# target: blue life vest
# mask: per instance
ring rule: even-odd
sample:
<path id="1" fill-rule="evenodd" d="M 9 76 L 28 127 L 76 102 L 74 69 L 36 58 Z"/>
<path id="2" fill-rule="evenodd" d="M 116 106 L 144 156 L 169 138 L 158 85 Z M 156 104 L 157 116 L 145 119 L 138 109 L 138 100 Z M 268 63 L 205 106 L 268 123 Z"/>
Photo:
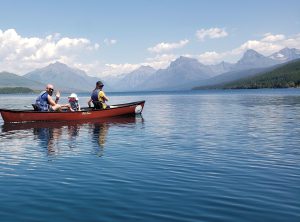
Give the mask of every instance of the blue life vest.
<path id="1" fill-rule="evenodd" d="M 103 105 L 102 101 L 100 101 L 98 96 L 101 91 L 100 89 L 96 89 L 92 92 L 91 97 L 92 101 L 94 105 L 94 108 L 97 109 L 103 109 Z"/>
<path id="2" fill-rule="evenodd" d="M 99 93 L 101 90 L 100 89 L 96 89 L 92 92 L 91 97 L 91 98 L 93 102 L 98 101 L 99 101 L 98 97 Z"/>
<path id="3" fill-rule="evenodd" d="M 48 94 L 46 91 L 42 91 L 44 92 L 41 92 L 39 96 L 37 97 L 36 102 L 37 103 L 35 103 L 38 108 L 38 111 L 49 111 L 49 107 Z"/>

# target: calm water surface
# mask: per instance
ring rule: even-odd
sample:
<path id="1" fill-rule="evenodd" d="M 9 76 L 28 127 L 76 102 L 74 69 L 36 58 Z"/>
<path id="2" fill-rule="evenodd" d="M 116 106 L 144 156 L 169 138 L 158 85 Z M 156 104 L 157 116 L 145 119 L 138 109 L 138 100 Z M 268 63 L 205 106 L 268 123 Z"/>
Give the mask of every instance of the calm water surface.
<path id="1" fill-rule="evenodd" d="M 257 221 L 300 221 L 300 90 L 245 90 L 241 91 L 210 91 L 167 93 L 142 93 L 108 94 L 111 99 L 110 104 L 146 100 L 143 115 L 132 118 L 119 118 L 109 121 L 97 121 L 85 123 L 73 123 L 4 124 L 0 117 L 0 220 L 5 222 L 14 221 L 168 221 L 192 222 L 205 221 Z M 21 108 L 32 103 L 36 95 L 27 95 L 21 98 L 16 95 L 0 95 L 0 107 Z M 79 98 L 82 106 L 86 103 L 88 96 L 83 94 Z"/>

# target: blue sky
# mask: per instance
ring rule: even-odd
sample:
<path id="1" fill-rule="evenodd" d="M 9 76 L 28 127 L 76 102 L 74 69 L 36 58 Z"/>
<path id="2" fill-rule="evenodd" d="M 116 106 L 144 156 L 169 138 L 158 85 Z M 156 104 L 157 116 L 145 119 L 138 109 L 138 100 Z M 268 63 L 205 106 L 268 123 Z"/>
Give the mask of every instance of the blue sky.
<path id="1" fill-rule="evenodd" d="M 109 0 L 105 1 L 97 0 L 53 0 L 49 1 L 27 0 L 21 1 L 9 0 L 0 0 L 0 71 L 9 71 L 19 74 L 23 74 L 34 69 L 43 67 L 55 61 L 63 62 L 72 67 L 83 69 L 89 74 L 95 76 L 113 75 L 131 71 L 142 65 L 149 65 L 157 69 L 167 67 L 170 63 L 181 55 L 196 58 L 204 64 L 213 64 L 223 61 L 236 62 L 247 49 L 251 48 L 265 55 L 269 55 L 285 47 L 291 47 L 300 48 L 300 0 L 255 0 L 247 1 L 229 0 L 225 1 L 207 0 L 129 0 L 125 1 Z"/>

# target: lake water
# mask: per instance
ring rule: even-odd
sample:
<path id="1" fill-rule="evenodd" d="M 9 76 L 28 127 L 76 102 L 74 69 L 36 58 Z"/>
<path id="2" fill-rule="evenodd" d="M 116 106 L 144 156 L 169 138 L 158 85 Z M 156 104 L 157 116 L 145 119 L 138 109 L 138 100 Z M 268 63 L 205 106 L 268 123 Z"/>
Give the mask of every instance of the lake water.
<path id="1" fill-rule="evenodd" d="M 0 220 L 4 222 L 17 221 L 110 221 L 134 221 L 153 222 L 168 221 L 189 222 L 212 221 L 264 222 L 269 221 L 300 221 L 300 89 L 287 90 L 253 90 L 144 93 L 108 94 L 112 104 L 146 100 L 143 115 L 132 118 L 119 118 L 109 121 L 97 121 L 86 123 L 75 123 L 5 124 L 0 117 Z M 0 95 L 0 107 L 21 108 L 32 103 L 36 95 L 27 95 L 22 97 L 15 95 Z M 88 95 L 78 95 L 82 107 L 88 99 Z"/>

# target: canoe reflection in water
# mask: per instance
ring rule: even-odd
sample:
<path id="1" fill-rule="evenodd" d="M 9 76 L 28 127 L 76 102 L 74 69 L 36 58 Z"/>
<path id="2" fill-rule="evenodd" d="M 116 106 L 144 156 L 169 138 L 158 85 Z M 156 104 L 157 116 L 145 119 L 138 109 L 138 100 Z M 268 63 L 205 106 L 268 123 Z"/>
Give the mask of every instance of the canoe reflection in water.
<path id="1" fill-rule="evenodd" d="M 2 132 L 14 132 L 17 137 L 19 132 L 22 133 L 21 130 L 32 131 L 34 140 L 36 140 L 43 149 L 47 148 L 47 155 L 53 156 L 54 155 L 63 155 L 69 152 L 77 153 L 84 152 L 83 150 L 87 143 L 91 142 L 93 147 L 93 151 L 98 156 L 102 156 L 110 127 L 114 126 L 136 124 L 136 122 L 143 122 L 142 116 L 132 116 L 128 117 L 117 117 L 109 119 L 88 121 L 56 122 L 37 122 L 15 123 L 5 123 L 2 127 Z"/>

